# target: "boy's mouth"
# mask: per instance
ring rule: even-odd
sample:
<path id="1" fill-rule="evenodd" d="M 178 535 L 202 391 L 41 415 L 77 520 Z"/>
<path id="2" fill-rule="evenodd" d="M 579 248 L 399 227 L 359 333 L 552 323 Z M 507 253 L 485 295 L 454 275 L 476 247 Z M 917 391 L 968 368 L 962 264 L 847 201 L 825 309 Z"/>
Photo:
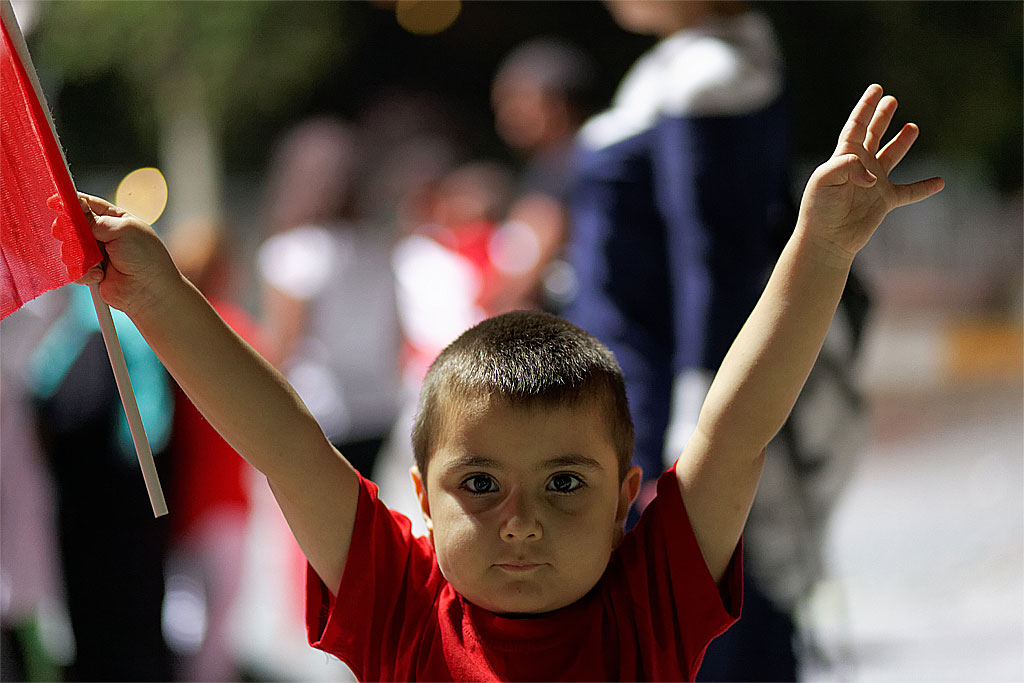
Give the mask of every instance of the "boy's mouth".
<path id="1" fill-rule="evenodd" d="M 507 571 L 514 572 L 526 572 L 544 566 L 540 563 L 520 562 L 513 562 L 509 563 L 501 563 L 494 565 Z"/>

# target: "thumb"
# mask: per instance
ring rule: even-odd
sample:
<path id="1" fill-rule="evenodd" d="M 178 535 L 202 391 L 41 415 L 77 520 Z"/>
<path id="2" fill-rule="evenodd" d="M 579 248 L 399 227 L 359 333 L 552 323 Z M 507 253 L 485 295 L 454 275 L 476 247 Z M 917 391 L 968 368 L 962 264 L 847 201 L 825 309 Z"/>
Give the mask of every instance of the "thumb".
<path id="1" fill-rule="evenodd" d="M 828 186 L 836 186 L 850 183 L 865 188 L 872 187 L 877 181 L 877 177 L 868 170 L 856 154 L 850 153 L 831 158 L 819 168 L 821 183 Z"/>
<path id="2" fill-rule="evenodd" d="M 86 285 L 98 284 L 105 278 L 105 272 L 102 263 L 94 266 L 84 273 L 80 278 L 75 281 L 77 284 Z"/>
<path id="3" fill-rule="evenodd" d="M 98 216 L 108 216 L 119 217 L 124 216 L 126 212 L 119 207 L 101 198 L 86 194 L 87 193 L 77 192 L 78 198 L 84 212 Z"/>

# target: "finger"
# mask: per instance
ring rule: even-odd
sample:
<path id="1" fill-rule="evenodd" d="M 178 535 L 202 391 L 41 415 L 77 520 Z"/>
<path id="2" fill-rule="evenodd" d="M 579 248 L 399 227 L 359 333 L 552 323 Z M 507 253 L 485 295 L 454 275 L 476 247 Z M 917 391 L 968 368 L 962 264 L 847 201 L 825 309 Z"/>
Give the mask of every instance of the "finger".
<path id="1" fill-rule="evenodd" d="M 882 96 L 883 91 L 881 86 L 877 84 L 871 84 L 864 93 L 853 110 L 840 135 L 839 142 L 837 148 L 837 153 L 841 153 L 850 144 L 859 146 L 863 144 L 868 127 L 878 103 Z"/>
<path id="2" fill-rule="evenodd" d="M 126 212 L 115 205 L 101 198 L 79 192 L 78 197 L 81 207 L 89 222 L 93 235 L 99 242 L 104 243 L 111 241 L 116 237 L 117 219 L 125 216 Z"/>
<path id="3" fill-rule="evenodd" d="M 87 217 L 91 217 L 95 215 L 93 211 L 90 203 L 86 195 L 82 193 L 78 193 L 78 197 L 79 203 L 83 211 Z"/>
<path id="4" fill-rule="evenodd" d="M 920 128 L 912 122 L 904 125 L 898 134 L 878 153 L 877 158 L 886 174 L 890 173 L 893 169 L 904 157 L 918 137 Z"/>
<path id="5" fill-rule="evenodd" d="M 877 154 L 885 132 L 892 120 L 898 105 L 896 99 L 887 94 L 879 103 L 868 126 L 864 142 L 865 149 L 873 155 Z"/>
<path id="6" fill-rule="evenodd" d="M 832 158 L 819 168 L 819 179 L 822 184 L 828 186 L 837 186 L 852 183 L 861 187 L 872 187 L 878 178 L 868 170 L 857 155 L 850 153 Z"/>
<path id="7" fill-rule="evenodd" d="M 916 182 L 911 184 L 901 185 L 895 185 L 893 188 L 896 194 L 896 206 L 903 206 L 921 201 L 935 194 L 943 189 L 945 184 L 941 177 L 934 177 L 929 179 Z"/>
<path id="8" fill-rule="evenodd" d="M 75 280 L 76 284 L 87 285 L 95 284 L 102 281 L 106 275 L 102 265 L 97 265 L 92 267 L 82 275 L 79 279 Z"/>
<path id="9" fill-rule="evenodd" d="M 101 198 L 79 192 L 77 193 L 81 204 L 84 211 L 93 213 L 98 216 L 112 216 L 119 217 L 125 215 L 125 211 L 119 207 Z"/>
<path id="10" fill-rule="evenodd" d="M 100 215 L 94 217 L 91 222 L 93 235 L 99 242 L 104 243 L 110 242 L 114 240 L 118 237 L 118 228 L 123 227 L 124 221 L 119 220 L 118 216 Z"/>

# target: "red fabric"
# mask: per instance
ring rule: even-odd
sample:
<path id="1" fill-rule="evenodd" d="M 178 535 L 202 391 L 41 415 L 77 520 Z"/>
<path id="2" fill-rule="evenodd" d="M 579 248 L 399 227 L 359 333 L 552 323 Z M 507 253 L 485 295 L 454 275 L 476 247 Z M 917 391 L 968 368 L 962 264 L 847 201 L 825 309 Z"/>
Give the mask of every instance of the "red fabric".
<path id="1" fill-rule="evenodd" d="M 26 71 L 14 48 L 7 26 L 3 24 L 0 58 L 0 318 L 6 317 L 26 302 L 47 291 L 76 280 L 101 259 L 101 254 L 78 202 L 76 192 L 45 114 Z"/>
<path id="2" fill-rule="evenodd" d="M 475 291 L 461 291 L 457 294 L 468 300 L 468 304 L 480 308 L 480 320 L 504 312 L 495 308 L 494 299 L 500 293 L 504 282 L 489 253 L 489 243 L 499 226 L 491 221 L 474 221 L 448 227 L 431 225 L 423 227 L 416 233 L 434 241 L 445 249 L 466 261 L 479 279 L 480 287 Z M 445 346 L 425 346 L 422 341 L 405 337 L 400 352 L 400 361 L 407 375 L 422 380 L 428 368 Z"/>
<path id="3" fill-rule="evenodd" d="M 476 607 L 459 596 L 441 574 L 429 542 L 411 537 L 409 519 L 388 510 L 377 498 L 376 486 L 363 479 L 351 549 L 336 601 L 310 566 L 307 570 L 307 626 L 311 644 L 342 659 L 360 680 L 482 681 L 487 680 L 694 680 L 707 644 L 736 621 L 742 595 L 741 551 L 737 549 L 719 590 L 708 571 L 688 521 L 674 473 L 670 470 L 658 480 L 659 495 L 645 512 L 636 528 L 625 536 L 598 585 L 580 601 L 554 613 L 536 618 L 504 618 Z"/>
<path id="4" fill-rule="evenodd" d="M 451 251 L 465 258 L 473 267 L 480 279 L 481 285 L 480 290 L 475 295 L 474 303 L 480 306 L 489 317 L 505 311 L 496 311 L 491 303 L 503 284 L 500 274 L 491 258 L 489 244 L 499 227 L 496 223 L 480 220 L 428 231 L 427 235 Z"/>

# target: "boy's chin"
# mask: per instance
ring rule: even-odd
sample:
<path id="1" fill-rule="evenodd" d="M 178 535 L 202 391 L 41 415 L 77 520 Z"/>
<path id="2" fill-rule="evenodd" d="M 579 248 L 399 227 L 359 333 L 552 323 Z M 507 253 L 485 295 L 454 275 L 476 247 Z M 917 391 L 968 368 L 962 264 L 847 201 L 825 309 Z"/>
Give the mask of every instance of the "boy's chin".
<path id="1" fill-rule="evenodd" d="M 493 594 L 484 599 L 478 601 L 469 596 L 463 596 L 474 604 L 492 613 L 505 618 L 534 618 L 546 616 L 576 603 L 585 596 L 587 591 L 580 595 L 566 595 L 559 598 L 542 600 L 537 596 L 506 596 L 502 599 L 495 600 Z"/>
<path id="2" fill-rule="evenodd" d="M 542 612 L 510 612 L 494 611 L 493 614 L 502 618 L 509 619 L 530 619 L 543 618 L 555 613 L 561 608 Z"/>
<path id="3" fill-rule="evenodd" d="M 556 604 L 532 608 L 528 606 L 508 605 L 498 606 L 494 609 L 487 610 L 498 616 L 511 619 L 520 619 L 541 618 L 552 614 L 576 602 L 577 601 L 573 600 L 563 604 L 555 603 Z"/>
<path id="4" fill-rule="evenodd" d="M 564 602 L 560 601 L 546 604 L 535 604 L 530 601 L 512 600 L 504 600 L 500 601 L 488 600 L 477 601 L 467 597 L 470 602 L 498 616 L 506 618 L 531 618 L 542 617 L 557 611 L 575 601 Z"/>

